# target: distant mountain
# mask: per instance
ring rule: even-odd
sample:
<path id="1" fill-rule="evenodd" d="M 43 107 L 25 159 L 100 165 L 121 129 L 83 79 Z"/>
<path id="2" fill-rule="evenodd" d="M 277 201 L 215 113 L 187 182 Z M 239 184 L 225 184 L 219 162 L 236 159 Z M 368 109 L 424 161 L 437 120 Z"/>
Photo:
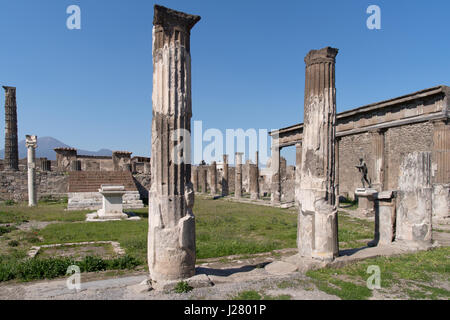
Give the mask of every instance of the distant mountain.
<path id="1" fill-rule="evenodd" d="M 36 150 L 36 158 L 46 157 L 50 160 L 56 160 L 56 154 L 54 148 L 64 147 L 69 148 L 70 146 L 52 137 L 38 137 L 38 146 Z M 112 151 L 107 149 L 101 149 L 97 151 L 90 151 L 79 149 L 76 150 L 79 155 L 105 156 L 112 156 Z M 25 140 L 21 140 L 18 145 L 19 149 L 19 158 L 21 159 L 27 157 L 27 150 L 25 144 Z M 4 148 L 0 152 L 0 159 L 4 159 Z"/>

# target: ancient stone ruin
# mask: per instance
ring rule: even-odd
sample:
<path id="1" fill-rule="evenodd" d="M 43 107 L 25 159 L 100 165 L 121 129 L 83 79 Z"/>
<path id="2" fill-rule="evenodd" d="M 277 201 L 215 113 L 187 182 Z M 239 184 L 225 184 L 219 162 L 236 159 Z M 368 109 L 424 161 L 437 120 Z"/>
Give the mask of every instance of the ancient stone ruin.
<path id="1" fill-rule="evenodd" d="M 153 31 L 153 89 L 152 148 L 151 169 L 152 177 L 149 200 L 148 264 L 153 287 L 161 286 L 166 282 L 190 277 L 195 274 L 196 249 L 195 240 L 195 218 L 192 210 L 194 203 L 194 192 L 191 180 L 191 169 L 190 158 L 185 162 L 183 151 L 189 150 L 190 140 L 184 137 L 184 133 L 190 133 L 192 112 L 191 97 L 191 68 L 190 45 L 190 30 L 199 21 L 201 17 L 172 10 L 155 4 L 154 10 Z M 181 144 L 185 147 L 175 160 L 172 150 Z"/>
<path id="2" fill-rule="evenodd" d="M 16 87 L 2 86 L 5 90 L 5 147 L 4 170 L 18 170 L 19 161 L 18 156 L 17 116 L 16 93 Z"/>
<path id="3" fill-rule="evenodd" d="M 35 167 L 36 167 L 35 154 L 35 150 L 37 146 L 37 136 L 26 135 L 27 158 L 28 160 L 28 190 L 29 206 L 34 206 L 37 204 L 36 181 L 35 183 L 36 178 Z"/>
<path id="4" fill-rule="evenodd" d="M 300 206 L 298 224 L 298 246 L 300 255 L 325 260 L 331 260 L 338 255 L 337 220 L 337 210 L 335 204 L 335 160 L 334 156 L 335 138 L 336 104 L 335 81 L 335 60 L 338 50 L 329 47 L 319 50 L 311 50 L 305 58 L 306 70 L 304 114 L 304 127 L 302 147 L 302 155 L 301 178 L 299 200 Z"/>

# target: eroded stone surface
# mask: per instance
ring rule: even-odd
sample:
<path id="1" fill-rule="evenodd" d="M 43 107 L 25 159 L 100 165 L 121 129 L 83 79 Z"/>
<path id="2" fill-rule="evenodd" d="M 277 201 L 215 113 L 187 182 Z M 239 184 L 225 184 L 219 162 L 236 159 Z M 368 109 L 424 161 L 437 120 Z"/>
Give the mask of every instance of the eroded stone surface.
<path id="1" fill-rule="evenodd" d="M 431 152 L 415 152 L 406 155 L 400 167 L 400 175 L 398 183 L 399 189 L 397 196 L 396 240 L 405 242 L 408 245 L 431 245 L 432 237 L 432 199 L 431 176 Z"/>
<path id="2" fill-rule="evenodd" d="M 298 193 L 300 208 L 298 224 L 298 234 L 297 241 L 300 255 L 306 257 L 312 257 L 322 260 L 331 260 L 338 255 L 337 226 L 337 211 L 335 205 L 335 133 L 336 109 L 335 76 L 334 72 L 335 60 L 338 50 L 329 47 L 310 51 L 305 58 L 306 70 L 304 113 L 304 126 L 302 146 L 302 162 L 300 184 L 300 189 Z"/>
<path id="3" fill-rule="evenodd" d="M 192 210 L 194 203 L 194 190 L 191 182 L 190 147 L 190 135 L 192 111 L 191 96 L 190 30 L 199 21 L 200 17 L 172 10 L 155 4 L 153 26 L 153 92 L 152 97 L 153 107 L 152 130 L 151 187 L 149 193 L 149 212 L 148 257 L 150 275 L 153 287 L 157 288 L 163 286 L 165 282 L 192 277 L 195 273 L 195 219 Z M 190 159 L 185 162 L 185 157 Z"/>

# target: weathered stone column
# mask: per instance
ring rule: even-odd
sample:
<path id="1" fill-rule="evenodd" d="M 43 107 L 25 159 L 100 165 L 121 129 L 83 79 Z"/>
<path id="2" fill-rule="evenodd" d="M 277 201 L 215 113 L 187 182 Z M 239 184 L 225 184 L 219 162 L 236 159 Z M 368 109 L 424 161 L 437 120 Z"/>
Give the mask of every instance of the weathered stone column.
<path id="1" fill-rule="evenodd" d="M 438 120 L 433 122 L 434 129 L 433 134 L 432 164 L 433 172 L 433 196 L 432 207 L 433 217 L 438 219 L 447 218 L 450 216 L 450 123 L 446 120 Z"/>
<path id="2" fill-rule="evenodd" d="M 114 171 L 131 171 L 131 156 L 132 152 L 124 151 L 113 151 L 112 156 L 113 165 L 114 167 Z"/>
<path id="3" fill-rule="evenodd" d="M 191 180 L 192 178 L 193 187 L 195 192 L 199 192 L 199 172 L 198 167 L 192 166 L 191 165 L 192 176 Z"/>
<path id="4" fill-rule="evenodd" d="M 272 204 L 279 204 L 281 201 L 281 185 L 280 162 L 280 152 L 281 148 L 280 148 L 276 145 L 271 147 L 271 169 L 272 173 L 271 180 L 271 200 Z"/>
<path id="5" fill-rule="evenodd" d="M 26 135 L 27 158 L 28 172 L 28 190 L 29 206 L 36 206 L 37 202 L 36 184 L 35 179 L 36 181 L 36 176 L 35 169 L 36 171 L 35 154 L 35 150 L 37 146 L 37 136 Z"/>
<path id="6" fill-rule="evenodd" d="M 249 164 L 249 183 L 250 197 L 253 201 L 260 198 L 259 193 L 259 167 L 258 169 L 259 156 L 258 151 L 256 151 L 255 158 L 255 164 Z"/>
<path id="7" fill-rule="evenodd" d="M 372 147 L 374 158 L 374 163 L 372 175 L 372 187 L 379 192 L 383 191 L 384 187 L 384 165 L 385 161 L 384 152 L 384 130 L 379 129 L 371 131 L 372 137 Z"/>
<path id="8" fill-rule="evenodd" d="M 167 281 L 176 281 L 193 276 L 195 272 L 196 251 L 195 236 L 195 218 L 192 210 L 194 203 L 194 193 L 191 181 L 190 146 L 191 116 L 192 118 L 191 88 L 190 30 L 200 20 L 199 16 L 191 15 L 155 5 L 154 9 L 153 32 L 153 92 L 152 142 L 151 173 L 152 177 L 149 200 L 148 263 L 153 288 L 159 288 Z"/>
<path id="9" fill-rule="evenodd" d="M 406 155 L 400 167 L 398 184 L 397 203 L 396 236 L 396 241 L 402 242 L 411 247 L 427 247 L 431 245 L 432 237 L 432 198 L 431 175 L 431 152 L 415 152 Z"/>
<path id="10" fill-rule="evenodd" d="M 339 197 L 340 193 L 339 186 L 339 174 L 340 166 L 339 149 L 340 145 L 341 137 L 336 137 L 335 142 L 335 184 L 334 188 L 335 196 L 335 207 L 339 207 L 340 198 Z"/>
<path id="11" fill-rule="evenodd" d="M 228 163 L 228 155 L 223 155 L 223 167 L 222 186 L 222 196 L 228 196 L 229 194 L 229 182 Z"/>
<path id="12" fill-rule="evenodd" d="M 325 260 L 333 260 L 338 254 L 337 219 L 337 211 L 335 205 L 335 133 L 336 111 L 335 74 L 335 58 L 339 50 L 328 47 L 319 50 L 311 50 L 305 58 L 306 70 L 304 113 L 304 124 L 302 146 L 302 163 L 300 197 L 299 202 L 300 206 L 297 241 L 300 255 Z"/>
<path id="13" fill-rule="evenodd" d="M 5 139 L 4 162 L 4 170 L 18 170 L 19 159 L 18 158 L 18 147 L 17 124 L 17 115 L 16 92 L 16 88 L 14 87 L 2 86 L 5 90 Z"/>
<path id="14" fill-rule="evenodd" d="M 295 144 L 296 150 L 296 157 L 295 176 L 295 199 L 296 203 L 299 198 L 300 192 L 301 173 L 302 155 L 302 144 L 300 143 Z"/>
<path id="15" fill-rule="evenodd" d="M 243 153 L 237 152 L 235 154 L 235 198 L 241 198 L 242 196 L 242 157 Z"/>
<path id="16" fill-rule="evenodd" d="M 210 170 L 210 191 L 211 195 L 216 195 L 217 193 L 217 166 L 216 161 L 213 161 L 209 168 Z"/>
<path id="17" fill-rule="evenodd" d="M 207 193 L 207 168 L 206 168 L 203 166 L 201 166 L 201 193 Z"/>

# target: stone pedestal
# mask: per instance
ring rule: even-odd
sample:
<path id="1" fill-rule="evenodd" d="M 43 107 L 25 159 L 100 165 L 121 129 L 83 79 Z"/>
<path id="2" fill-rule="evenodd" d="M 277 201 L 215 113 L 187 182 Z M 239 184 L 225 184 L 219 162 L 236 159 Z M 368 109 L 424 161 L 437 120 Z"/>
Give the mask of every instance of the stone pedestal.
<path id="1" fill-rule="evenodd" d="M 305 78 L 304 125 L 303 134 L 300 188 L 298 196 L 299 209 L 297 242 L 300 256 L 322 260 L 333 260 L 338 254 L 337 221 L 337 212 L 335 204 L 335 169 L 336 105 L 335 80 L 335 58 L 339 50 L 327 47 L 320 50 L 311 50 L 305 58 L 306 67 Z"/>
<path id="2" fill-rule="evenodd" d="M 103 196 L 102 208 L 97 211 L 98 217 L 100 219 L 125 219 L 128 217 L 123 211 L 123 195 L 125 194 L 125 190 L 124 186 L 106 185 L 101 185 L 101 189 L 99 189 L 99 193 Z"/>
<path id="3" fill-rule="evenodd" d="M 35 150 L 37 146 L 37 136 L 26 135 L 27 158 L 28 174 L 28 190 L 29 206 L 36 206 L 37 202 L 36 181 L 36 173 Z"/>
<path id="4" fill-rule="evenodd" d="M 378 191 L 376 189 L 366 188 L 359 188 L 355 190 L 355 194 L 358 198 L 358 211 L 362 214 L 367 217 L 371 217 L 375 216 L 375 198 L 374 198 Z"/>
<path id="5" fill-rule="evenodd" d="M 389 245 L 394 241 L 395 235 L 396 206 L 395 198 L 397 194 L 393 191 L 383 191 L 378 193 L 374 196 L 375 200 L 375 229 L 374 240 L 368 244 L 369 246 L 384 245 Z"/>
<path id="6" fill-rule="evenodd" d="M 397 205 L 396 228 L 396 241 L 402 242 L 411 247 L 427 247 L 431 245 L 432 241 L 432 199 L 431 176 L 431 152 L 415 152 L 406 155 L 400 167 L 400 173 L 398 182 Z"/>
<path id="7" fill-rule="evenodd" d="M 160 289 L 169 281 L 176 281 L 191 277 L 195 274 L 196 248 L 195 237 L 194 192 L 191 180 L 191 160 L 190 156 L 191 144 L 190 140 L 192 111 L 191 86 L 190 30 L 200 20 L 199 16 L 191 15 L 155 5 L 153 25 L 153 56 L 152 131 L 151 184 L 149 196 L 148 265 L 153 288 Z"/>

